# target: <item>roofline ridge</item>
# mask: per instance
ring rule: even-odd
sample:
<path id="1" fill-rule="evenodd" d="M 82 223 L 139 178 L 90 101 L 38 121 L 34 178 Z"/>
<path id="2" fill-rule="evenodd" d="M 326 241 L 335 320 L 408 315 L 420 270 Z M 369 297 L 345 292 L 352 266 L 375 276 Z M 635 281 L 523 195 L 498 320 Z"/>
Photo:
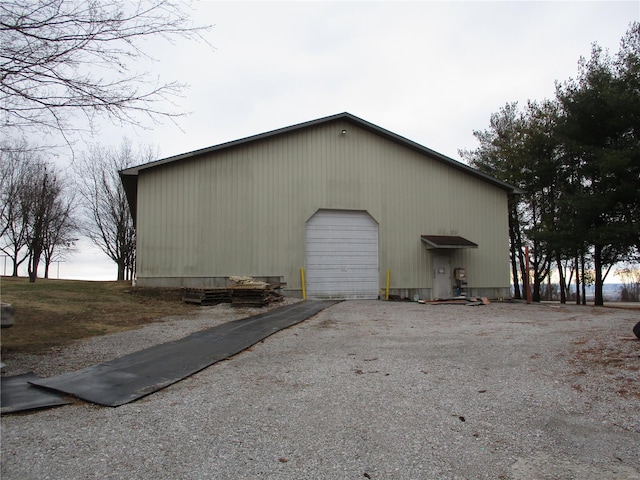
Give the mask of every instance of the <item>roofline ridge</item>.
<path id="1" fill-rule="evenodd" d="M 517 187 L 502 181 L 470 166 L 420 144 L 410 139 L 372 123 L 346 111 L 339 113 L 311 120 L 226 142 L 153 161 L 124 169 L 119 171 L 120 176 L 137 176 L 140 171 L 181 160 L 251 142 L 329 122 L 341 119 L 353 122 L 359 126 L 414 150 L 442 161 L 452 167 L 483 179 L 513 194 L 520 194 L 524 192 Z"/>

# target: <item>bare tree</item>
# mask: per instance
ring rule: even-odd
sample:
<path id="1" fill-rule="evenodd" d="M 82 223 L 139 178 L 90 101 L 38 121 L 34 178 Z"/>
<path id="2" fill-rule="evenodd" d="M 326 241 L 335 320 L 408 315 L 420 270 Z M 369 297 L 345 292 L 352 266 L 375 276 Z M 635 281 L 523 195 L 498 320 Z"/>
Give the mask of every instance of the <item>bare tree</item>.
<path id="1" fill-rule="evenodd" d="M 50 216 L 51 205 L 54 199 L 59 193 L 56 177 L 51 175 L 47 170 L 47 165 L 43 163 L 39 163 L 35 165 L 36 169 L 33 183 L 28 184 L 29 188 L 25 189 L 24 205 L 29 205 L 29 208 L 24 210 L 28 212 L 27 233 L 27 243 L 29 254 L 29 260 L 27 265 L 29 280 L 32 283 L 36 281 L 40 260 L 45 247 L 44 242 L 47 226 Z"/>
<path id="2" fill-rule="evenodd" d="M 12 276 L 18 276 L 18 268 L 28 257 L 27 242 L 27 234 L 30 204 L 26 200 L 26 191 L 29 187 L 29 180 L 33 175 L 34 170 L 32 153 L 24 141 L 18 142 L 4 142 L 0 148 L 0 218 L 1 222 L 0 229 L 0 250 L 12 260 L 13 267 Z"/>
<path id="3" fill-rule="evenodd" d="M 202 35 L 212 26 L 193 26 L 184 2 L 169 0 L 117 0 L 106 2 L 98 0 L 3 0 L 0 5 L 0 111 L 4 113 L 1 129 L 7 131 L 44 130 L 68 133 L 71 129 L 71 118 L 83 114 L 90 128 L 96 115 L 105 116 L 119 124 L 139 124 L 139 113 L 154 120 L 182 115 L 166 109 L 167 104 L 184 90 L 185 85 L 176 82 L 162 83 L 149 74 L 132 71 L 131 67 L 141 60 L 152 58 L 141 48 L 144 40 L 160 37 L 171 42 L 180 37 L 208 43 Z"/>
<path id="4" fill-rule="evenodd" d="M 60 174 L 52 164 L 40 162 L 34 164 L 34 175 L 25 190 L 24 210 L 28 216 L 27 228 L 28 272 L 30 282 L 35 282 L 38 275 L 40 261 L 45 260 L 45 277 L 48 277 L 48 268 L 51 260 L 56 253 L 72 245 L 71 235 L 77 227 L 72 214 L 73 210 L 71 198 L 66 198 L 64 184 Z"/>
<path id="5" fill-rule="evenodd" d="M 136 244 L 135 229 L 126 196 L 118 174 L 119 170 L 151 160 L 157 156 L 153 149 L 148 148 L 135 151 L 130 142 L 126 138 L 118 148 L 107 148 L 95 144 L 82 158 L 78 172 L 80 176 L 78 190 L 82 196 L 87 220 L 82 230 L 97 246 L 117 264 L 117 280 L 132 280 L 135 270 L 135 248 Z"/>
<path id="6" fill-rule="evenodd" d="M 11 144 L 3 144 L 0 149 L 1 160 L 2 196 L 2 206 L 0 211 L 2 220 L 2 243 L 0 248 L 13 260 L 13 276 L 18 276 L 18 267 L 28 259 L 28 272 L 31 283 L 36 281 L 40 261 L 44 258 L 46 264 L 63 246 L 68 244 L 75 227 L 72 212 L 72 201 L 65 198 L 65 190 L 61 175 L 52 164 L 45 162 L 37 149 L 31 148 L 25 141 Z"/>
<path id="7" fill-rule="evenodd" d="M 51 206 L 50 213 L 50 217 L 44 233 L 44 248 L 42 253 L 44 264 L 44 278 L 49 278 L 49 272 L 52 262 L 62 260 L 73 248 L 78 239 L 77 234 L 79 230 L 79 226 L 76 220 L 74 205 L 74 196 L 66 195 L 56 199 Z"/>

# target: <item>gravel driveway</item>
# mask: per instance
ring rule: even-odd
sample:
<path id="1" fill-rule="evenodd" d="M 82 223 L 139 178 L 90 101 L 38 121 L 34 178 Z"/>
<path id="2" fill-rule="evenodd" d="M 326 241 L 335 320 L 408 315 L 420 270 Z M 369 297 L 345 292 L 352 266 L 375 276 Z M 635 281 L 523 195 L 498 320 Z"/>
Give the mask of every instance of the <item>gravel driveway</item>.
<path id="1" fill-rule="evenodd" d="M 640 342 L 629 339 L 640 311 L 576 306 L 504 304 L 474 307 L 366 301 L 338 303 L 306 321 L 266 339 L 249 350 L 137 402 L 112 409 L 79 402 L 59 408 L 2 417 L 2 479 L 326 479 L 640 479 Z M 52 356 L 4 358 L 10 373 L 34 372 L 47 376 L 96 363 L 247 314 L 223 305 L 204 308 L 191 317 L 169 319 L 133 332 L 97 338 L 78 343 Z"/>

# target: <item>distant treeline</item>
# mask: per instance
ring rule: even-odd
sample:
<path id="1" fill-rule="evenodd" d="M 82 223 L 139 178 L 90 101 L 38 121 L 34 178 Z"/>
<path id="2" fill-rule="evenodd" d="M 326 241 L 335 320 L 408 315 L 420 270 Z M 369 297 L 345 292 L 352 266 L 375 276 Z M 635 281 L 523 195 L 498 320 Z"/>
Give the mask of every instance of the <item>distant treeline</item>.
<path id="1" fill-rule="evenodd" d="M 605 283 L 602 287 L 602 292 L 604 301 L 613 302 L 640 302 L 640 288 L 636 285 L 632 285 L 620 283 Z M 550 285 L 548 283 L 541 285 L 541 301 L 560 301 L 560 286 L 557 282 Z M 595 285 L 589 285 L 585 287 L 586 301 L 591 303 L 595 297 Z M 575 288 L 572 288 L 566 292 L 567 296 L 567 301 L 575 301 L 576 297 Z M 514 294 L 514 288 L 512 284 L 511 293 Z"/>

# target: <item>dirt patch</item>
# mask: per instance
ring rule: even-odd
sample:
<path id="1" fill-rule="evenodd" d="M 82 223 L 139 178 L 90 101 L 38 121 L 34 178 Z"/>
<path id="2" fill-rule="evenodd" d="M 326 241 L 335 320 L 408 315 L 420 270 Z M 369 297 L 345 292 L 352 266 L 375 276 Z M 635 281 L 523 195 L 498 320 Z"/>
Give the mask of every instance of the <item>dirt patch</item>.
<path id="1" fill-rule="evenodd" d="M 640 383 L 638 379 L 638 373 L 640 369 L 640 340 L 623 336 L 609 335 L 602 339 L 594 340 L 582 339 L 573 343 L 578 347 L 572 350 L 570 362 L 575 368 L 574 375 L 580 378 L 574 385 L 575 389 L 581 391 L 590 387 L 595 383 L 621 396 L 640 399 Z"/>
<path id="2" fill-rule="evenodd" d="M 333 319 L 326 319 L 324 320 L 318 324 L 318 328 L 336 328 L 337 324 L 337 321 Z"/>

